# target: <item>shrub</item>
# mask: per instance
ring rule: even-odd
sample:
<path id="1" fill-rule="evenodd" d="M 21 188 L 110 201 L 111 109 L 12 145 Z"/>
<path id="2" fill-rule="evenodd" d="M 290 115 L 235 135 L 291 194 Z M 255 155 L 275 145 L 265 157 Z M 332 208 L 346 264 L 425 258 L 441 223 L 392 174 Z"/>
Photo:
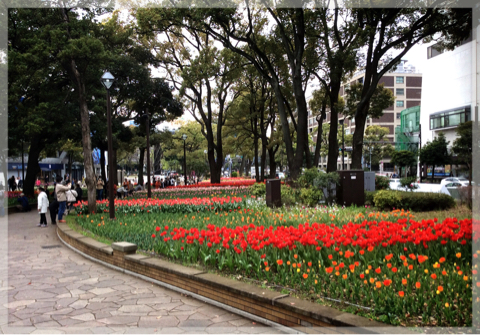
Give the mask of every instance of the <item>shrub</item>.
<path id="1" fill-rule="evenodd" d="M 378 191 L 365 191 L 365 204 L 370 206 L 374 204 L 374 197 L 377 192 Z"/>
<path id="2" fill-rule="evenodd" d="M 238 177 L 238 173 L 236 172 L 232 172 L 231 175 L 231 177 Z"/>
<path id="3" fill-rule="evenodd" d="M 252 185 L 250 189 L 252 195 L 257 197 L 264 196 L 266 193 L 266 185 L 263 183 L 256 183 Z"/>
<path id="4" fill-rule="evenodd" d="M 283 204 L 287 206 L 291 206 L 298 202 L 298 191 L 297 191 L 293 188 L 287 185 L 281 185 L 281 199 Z"/>
<path id="5" fill-rule="evenodd" d="M 320 189 L 323 193 L 323 197 L 324 197 L 327 204 L 332 204 L 335 198 L 333 192 L 339 183 L 340 178 L 338 173 L 334 172 L 329 173 L 322 173 L 317 176 L 313 181 L 313 186 Z"/>
<path id="6" fill-rule="evenodd" d="M 409 192 L 384 190 L 376 192 L 373 198 L 375 206 L 380 209 L 387 209 L 400 208 L 409 209 L 413 211 L 426 211 L 448 209 L 455 206 L 455 200 L 450 196 L 445 194 L 437 193 Z"/>
<path id="7" fill-rule="evenodd" d="M 418 185 L 414 184 L 416 183 L 416 177 L 408 177 L 400 179 L 400 185 L 401 187 L 409 190 L 409 191 L 413 191 L 413 190 L 418 188 Z"/>
<path id="8" fill-rule="evenodd" d="M 304 171 L 304 173 L 298 178 L 297 182 L 299 187 L 304 188 L 308 188 L 312 186 L 315 179 L 319 177 L 325 173 L 323 173 L 319 172 L 317 168 L 313 167 Z"/>
<path id="9" fill-rule="evenodd" d="M 390 189 L 390 180 L 388 177 L 380 176 L 375 176 L 375 190 L 385 190 Z"/>
<path id="10" fill-rule="evenodd" d="M 300 201 L 305 205 L 311 207 L 315 207 L 319 202 L 322 198 L 322 194 L 324 194 L 319 189 L 313 188 L 304 188 L 300 189 Z"/>

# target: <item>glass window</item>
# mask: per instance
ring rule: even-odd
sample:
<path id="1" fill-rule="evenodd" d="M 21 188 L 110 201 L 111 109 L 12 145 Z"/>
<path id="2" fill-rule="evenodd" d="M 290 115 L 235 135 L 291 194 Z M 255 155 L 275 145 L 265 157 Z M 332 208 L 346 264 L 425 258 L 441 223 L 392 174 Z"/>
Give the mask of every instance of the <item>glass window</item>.
<path id="1" fill-rule="evenodd" d="M 398 96 L 400 95 L 404 95 L 404 89 L 402 88 L 397 88 L 396 91 L 396 95 Z"/>
<path id="2" fill-rule="evenodd" d="M 401 113 L 397 113 L 396 115 L 396 119 L 400 119 L 401 117 Z"/>
<path id="3" fill-rule="evenodd" d="M 470 107 L 466 107 L 455 110 L 430 115 L 430 129 L 435 129 L 447 127 L 454 127 L 469 120 L 470 118 Z"/>
<path id="4" fill-rule="evenodd" d="M 404 101 L 402 100 L 397 100 L 396 103 L 396 107 L 404 107 Z"/>
<path id="5" fill-rule="evenodd" d="M 396 83 L 399 84 L 403 84 L 404 82 L 404 77 L 402 76 L 397 76 L 396 79 Z"/>

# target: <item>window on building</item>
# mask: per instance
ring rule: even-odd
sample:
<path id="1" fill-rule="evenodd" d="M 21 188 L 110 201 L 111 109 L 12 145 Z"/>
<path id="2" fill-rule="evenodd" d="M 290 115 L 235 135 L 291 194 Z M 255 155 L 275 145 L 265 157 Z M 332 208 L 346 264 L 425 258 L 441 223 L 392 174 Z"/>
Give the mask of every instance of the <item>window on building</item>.
<path id="1" fill-rule="evenodd" d="M 396 103 L 396 107 L 404 107 L 404 101 L 402 100 L 397 100 Z"/>
<path id="2" fill-rule="evenodd" d="M 358 79 L 358 83 L 363 84 L 364 80 L 364 78 L 362 77 Z"/>
<path id="3" fill-rule="evenodd" d="M 345 135 L 350 135 L 350 129 L 345 129 Z"/>
<path id="4" fill-rule="evenodd" d="M 397 76 L 396 79 L 396 83 L 399 84 L 403 84 L 404 82 L 404 77 L 402 76 Z"/>
<path id="5" fill-rule="evenodd" d="M 397 113 L 396 115 L 396 119 L 400 119 L 401 117 L 401 113 Z"/>
<path id="6" fill-rule="evenodd" d="M 396 96 L 404 95 L 404 89 L 402 88 L 397 88 L 396 91 Z"/>
<path id="7" fill-rule="evenodd" d="M 442 128 L 453 127 L 465 122 L 470 121 L 470 106 L 459 108 L 454 110 L 437 113 L 430 115 L 430 130 Z"/>
<path id="8" fill-rule="evenodd" d="M 312 133 L 313 129 L 314 128 L 309 128 L 309 133 Z"/>

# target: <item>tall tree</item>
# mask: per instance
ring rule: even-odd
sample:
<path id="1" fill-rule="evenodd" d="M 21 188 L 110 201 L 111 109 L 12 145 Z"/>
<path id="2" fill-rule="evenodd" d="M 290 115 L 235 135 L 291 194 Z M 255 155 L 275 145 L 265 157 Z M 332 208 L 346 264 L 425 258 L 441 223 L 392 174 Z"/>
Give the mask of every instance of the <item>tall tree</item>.
<path id="1" fill-rule="evenodd" d="M 447 149 L 448 143 L 443 133 L 439 133 L 439 135 L 431 142 L 427 142 L 426 146 L 423 146 L 420 152 L 420 159 L 421 163 L 432 166 L 432 183 L 434 179 L 435 167 L 440 166 L 450 163 L 451 159 Z"/>
<path id="2" fill-rule="evenodd" d="M 355 109 L 355 130 L 353 138 L 353 147 L 352 162 L 353 168 L 361 168 L 361 162 L 364 132 L 367 117 L 369 113 L 370 101 L 375 93 L 378 84 L 382 76 L 395 67 L 409 50 L 415 45 L 424 41 L 431 41 L 435 36 L 445 48 L 453 48 L 468 37 L 471 32 L 472 13 L 471 9 L 455 8 L 448 9 L 431 7 L 419 9 L 415 8 L 389 8 L 385 9 L 375 8 L 361 8 L 355 9 L 355 19 L 359 28 L 367 32 L 367 36 L 364 68 L 365 72 L 361 97 Z M 388 53 L 394 49 L 400 52 L 395 57 L 391 57 Z"/>
<path id="3" fill-rule="evenodd" d="M 458 137 L 454 140 L 452 148 L 453 153 L 457 156 L 458 163 L 466 165 L 469 171 L 469 183 L 471 186 L 472 178 L 472 160 L 473 136 L 473 131 L 472 133 L 473 125 L 473 121 L 469 121 L 459 125 L 455 130 Z"/>

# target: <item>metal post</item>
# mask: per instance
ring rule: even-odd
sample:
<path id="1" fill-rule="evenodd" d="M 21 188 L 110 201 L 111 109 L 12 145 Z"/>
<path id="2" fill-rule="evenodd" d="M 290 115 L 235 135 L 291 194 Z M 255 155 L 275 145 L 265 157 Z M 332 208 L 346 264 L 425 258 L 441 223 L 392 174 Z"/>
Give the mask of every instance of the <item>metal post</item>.
<path id="1" fill-rule="evenodd" d="M 184 185 L 187 185 L 187 180 L 186 163 L 186 141 L 184 138 Z"/>
<path id="2" fill-rule="evenodd" d="M 149 132 L 149 120 L 148 107 L 146 110 L 146 127 L 147 147 L 147 178 L 148 188 L 147 197 L 148 199 L 151 198 L 151 189 L 150 170 L 150 151 Z"/>
<path id="3" fill-rule="evenodd" d="M 22 138 L 22 192 L 24 188 L 24 182 L 25 184 L 24 178 L 25 180 L 24 165 L 24 143 Z"/>
<path id="4" fill-rule="evenodd" d="M 114 191 L 113 182 L 114 182 L 113 173 L 113 158 L 112 160 L 113 153 L 112 134 L 111 113 L 110 98 L 109 89 L 107 89 L 107 112 L 108 134 L 108 171 L 109 177 L 108 175 L 109 182 L 108 180 L 109 200 L 109 207 L 110 219 L 115 219 Z"/>
<path id="5" fill-rule="evenodd" d="M 420 183 L 422 183 L 422 179 L 423 167 L 421 163 L 420 157 L 421 149 L 421 124 L 419 124 L 419 149 L 418 151 L 419 171 L 418 170 L 419 175 Z"/>
<path id="6" fill-rule="evenodd" d="M 372 172 L 371 167 L 371 145 L 369 149 L 370 149 L 369 151 L 370 157 L 370 172 L 371 170 Z"/>
<path id="7" fill-rule="evenodd" d="M 342 123 L 342 170 L 345 170 L 345 164 L 344 160 L 345 150 L 344 133 L 344 121 L 345 121 L 343 118 Z"/>

